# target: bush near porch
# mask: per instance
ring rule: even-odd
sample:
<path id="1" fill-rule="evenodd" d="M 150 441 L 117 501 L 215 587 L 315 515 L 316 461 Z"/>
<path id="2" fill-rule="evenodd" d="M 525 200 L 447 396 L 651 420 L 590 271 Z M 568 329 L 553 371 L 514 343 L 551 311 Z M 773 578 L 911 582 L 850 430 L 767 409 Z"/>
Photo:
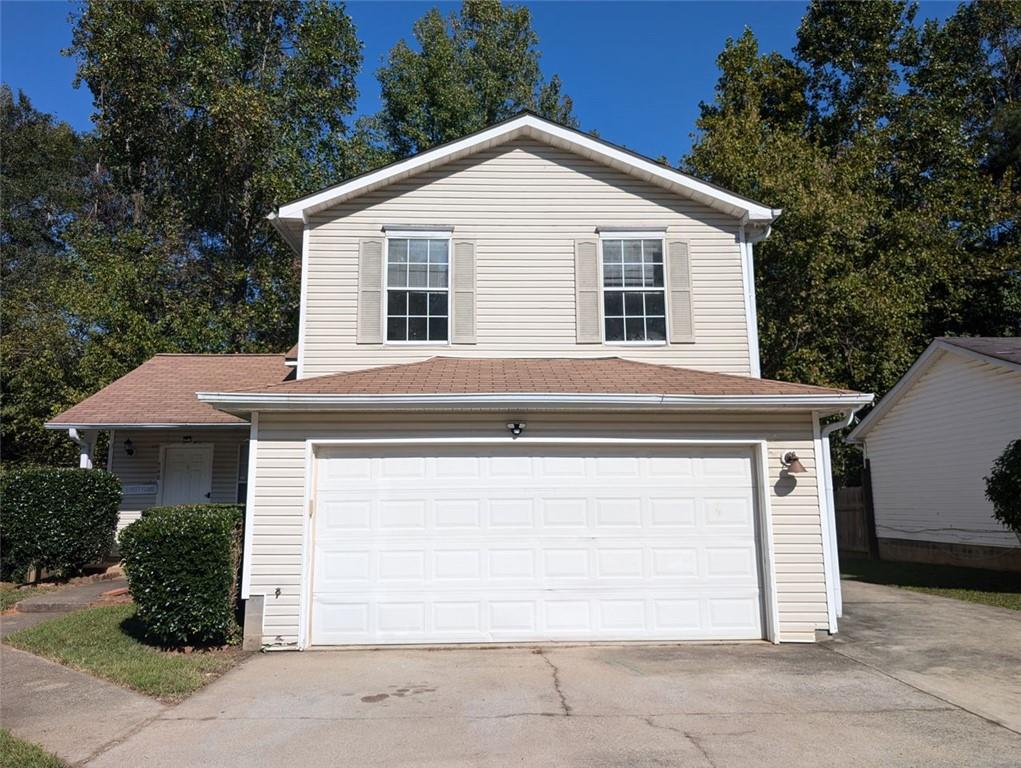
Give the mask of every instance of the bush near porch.
<path id="1" fill-rule="evenodd" d="M 240 633 L 238 621 L 238 592 L 242 544 L 243 508 L 239 505 L 208 505 L 152 508 L 121 532 L 119 543 L 130 591 L 137 606 L 137 617 L 142 623 L 147 637 L 167 647 L 190 645 L 220 645 L 236 641 Z"/>
<path id="2" fill-rule="evenodd" d="M 0 473 L 0 548 L 2 552 L 0 575 L 4 580 L 23 581 L 31 569 L 42 569 L 59 576 L 71 576 L 81 571 L 85 566 L 99 561 L 108 554 L 113 543 L 121 494 L 120 482 L 107 471 L 34 466 L 6 470 Z"/>

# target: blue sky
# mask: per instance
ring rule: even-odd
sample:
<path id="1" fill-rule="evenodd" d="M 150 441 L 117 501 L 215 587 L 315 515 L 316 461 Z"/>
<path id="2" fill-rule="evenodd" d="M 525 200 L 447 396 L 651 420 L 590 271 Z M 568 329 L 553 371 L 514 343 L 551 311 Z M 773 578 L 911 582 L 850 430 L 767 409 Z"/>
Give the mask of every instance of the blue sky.
<path id="1" fill-rule="evenodd" d="M 762 49 L 790 53 L 806 3 L 793 2 L 530 2 L 546 74 L 560 73 L 584 130 L 596 129 L 603 138 L 657 158 L 660 154 L 675 162 L 688 150 L 700 100 L 711 100 L 717 75 L 715 60 L 727 37 L 738 37 L 746 25 L 756 33 Z M 37 107 L 83 130 L 90 128 L 91 95 L 86 88 L 73 89 L 75 62 L 59 53 L 70 43 L 72 3 L 60 1 L 0 0 L 0 77 L 15 89 L 22 88 Z M 375 73 L 390 47 L 401 37 L 409 37 L 412 23 L 434 4 L 446 12 L 456 8 L 460 3 L 384 2 L 349 2 L 348 7 L 364 45 L 365 62 L 359 80 L 359 113 L 373 113 L 380 105 Z M 953 3 L 925 2 L 920 15 L 946 18 L 955 8 Z"/>

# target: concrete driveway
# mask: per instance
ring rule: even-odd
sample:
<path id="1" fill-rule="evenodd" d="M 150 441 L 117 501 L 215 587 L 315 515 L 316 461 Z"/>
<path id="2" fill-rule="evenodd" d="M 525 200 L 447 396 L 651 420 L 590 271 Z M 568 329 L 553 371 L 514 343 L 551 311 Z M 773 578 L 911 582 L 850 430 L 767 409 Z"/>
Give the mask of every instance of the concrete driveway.
<path id="1" fill-rule="evenodd" d="M 812 646 L 728 645 L 551 647 L 540 650 L 402 650 L 284 653 L 260 655 L 179 706 L 167 710 L 87 764 L 91 766 L 364 766 L 368 765 L 487 766 L 785 766 L 1018 766 L 1021 735 L 995 722 L 1021 710 L 1021 698 L 1012 687 L 1021 668 L 1021 623 L 1015 614 L 992 608 L 977 611 L 984 624 L 959 632 L 957 626 L 976 606 L 878 587 L 849 586 L 843 640 Z M 978 690 L 989 689 L 984 717 L 953 703 L 960 692 L 963 706 L 979 709 Z M 932 650 L 949 646 L 952 663 Z M 953 683 L 974 676 L 974 686 Z M 926 650 L 922 637 L 936 633 Z M 919 615 L 931 623 L 918 627 Z"/>

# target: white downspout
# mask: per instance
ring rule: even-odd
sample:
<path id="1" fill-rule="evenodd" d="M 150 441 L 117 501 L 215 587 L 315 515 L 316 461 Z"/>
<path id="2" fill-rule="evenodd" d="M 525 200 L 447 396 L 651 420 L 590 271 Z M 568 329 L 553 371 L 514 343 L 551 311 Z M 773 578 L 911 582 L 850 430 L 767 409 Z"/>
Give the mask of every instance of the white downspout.
<path id="1" fill-rule="evenodd" d="M 849 426 L 855 414 L 864 406 L 860 405 L 849 409 L 839 421 L 823 426 L 819 434 L 822 445 L 822 451 L 819 458 L 821 478 L 823 482 L 823 500 L 826 507 L 823 511 L 826 528 L 825 534 L 829 541 L 830 561 L 827 565 L 832 586 L 835 615 L 842 618 L 842 596 L 835 514 L 835 504 L 829 436 L 834 432 Z M 836 631 L 834 626 L 831 631 Z"/>
<path id="2" fill-rule="evenodd" d="M 69 438 L 79 447 L 79 467 L 85 469 L 93 469 L 92 453 L 95 433 L 92 433 L 92 439 L 89 439 L 89 432 L 79 433 L 78 428 L 72 427 L 68 429 Z"/>

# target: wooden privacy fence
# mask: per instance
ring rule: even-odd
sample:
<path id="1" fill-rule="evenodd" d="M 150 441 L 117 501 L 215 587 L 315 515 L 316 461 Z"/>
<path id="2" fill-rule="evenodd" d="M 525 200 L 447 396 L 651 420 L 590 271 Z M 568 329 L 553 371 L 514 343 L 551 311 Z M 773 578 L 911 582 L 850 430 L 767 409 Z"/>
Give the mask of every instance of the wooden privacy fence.
<path id="1" fill-rule="evenodd" d="M 868 555 L 870 551 L 869 542 L 869 529 L 864 487 L 843 487 L 835 489 L 835 506 L 838 547 L 839 551 Z"/>

